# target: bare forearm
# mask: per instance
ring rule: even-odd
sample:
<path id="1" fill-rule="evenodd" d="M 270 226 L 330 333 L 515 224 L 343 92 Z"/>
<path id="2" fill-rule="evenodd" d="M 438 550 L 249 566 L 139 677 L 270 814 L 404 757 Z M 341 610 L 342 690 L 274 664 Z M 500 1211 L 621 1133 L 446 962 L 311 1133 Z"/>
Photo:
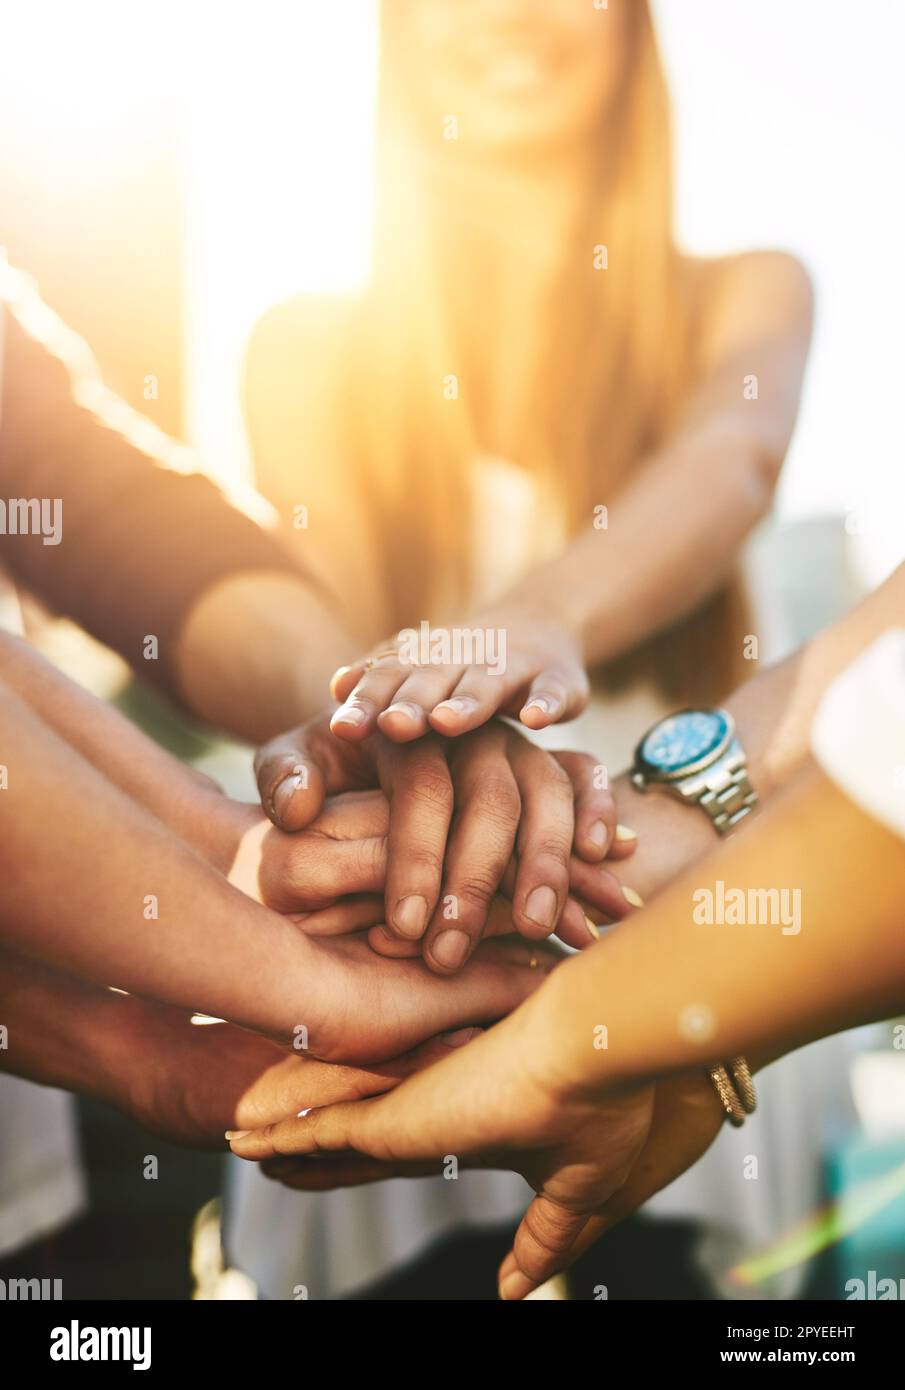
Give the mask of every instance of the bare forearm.
<path id="1" fill-rule="evenodd" d="M 27 643 L 7 633 L 0 633 L 0 678 L 35 715 L 110 780 L 223 871 L 228 871 L 237 845 L 231 819 L 227 825 L 223 814 L 225 798 L 208 779 L 194 772 L 145 735 L 122 714 L 69 679 Z"/>
<path id="2" fill-rule="evenodd" d="M 548 609 L 551 593 L 564 623 L 582 639 L 588 666 L 610 659 L 693 610 L 731 572 L 741 542 L 768 507 L 795 424 L 811 333 L 812 295 L 806 273 L 793 258 L 777 253 L 752 253 L 695 272 L 702 311 L 696 345 L 700 378 L 672 435 L 649 460 L 639 460 L 629 481 L 616 495 L 594 499 L 609 510 L 605 529 L 588 529 L 559 560 L 530 576 L 514 597 Z"/>
<path id="3" fill-rule="evenodd" d="M 801 650 L 746 682 L 723 702 L 733 715 L 746 754 L 752 782 L 764 802 L 798 773 L 808 761 L 810 727 L 817 706 L 832 680 L 888 627 L 905 624 L 905 564 L 839 622 L 827 628 Z M 687 865 L 718 844 L 714 829 L 698 808 L 685 806 L 663 793 L 642 794 L 634 789 L 627 773 L 614 780 L 619 819 L 638 833 L 638 846 L 630 862 L 629 882 L 646 900 Z M 611 866 L 618 877 L 620 865 Z M 745 834 L 752 821 L 739 832 Z"/>
<path id="4" fill-rule="evenodd" d="M 179 684 L 187 704 L 205 720 L 241 738 L 259 743 L 294 725 L 306 721 L 329 704 L 329 678 L 357 649 L 329 602 L 301 580 L 275 574 L 246 573 L 227 579 L 200 597 L 182 627 L 176 661 Z"/>
<path id="5" fill-rule="evenodd" d="M 664 1074 L 747 1051 L 776 1054 L 828 1033 L 892 1014 L 905 1002 L 905 963 L 901 924 L 905 893 L 905 852 L 900 841 L 867 817 L 818 773 L 808 768 L 751 828 L 694 865 L 657 898 L 648 910 L 614 931 L 603 943 L 570 962 L 543 987 L 562 1033 L 563 1061 L 578 1085 L 610 1085 Z M 759 889 L 785 893 L 782 920 L 748 920 Z M 707 903 L 734 889 L 742 890 L 740 924 L 715 908 L 716 924 L 707 924 Z M 595 1027 L 607 1028 L 608 1048 L 594 1048 Z"/>
<path id="6" fill-rule="evenodd" d="M 266 1032 L 291 1035 L 303 996 L 307 943 L 293 925 L 251 902 L 184 844 L 105 779 L 44 725 L 8 690 L 0 691 L 8 785 L 0 794 L 0 867 L 7 885 L 0 911 L 0 936 L 13 947 L 88 979 L 190 1009 L 199 1009 Z"/>
<path id="7" fill-rule="evenodd" d="M 135 1024 L 147 1005 L 141 1000 L 86 983 L 12 951 L 0 947 L 0 1020 L 6 1028 L 6 1046 L 0 1050 L 0 1069 L 42 1084 L 111 1099 L 118 1089 L 114 1080 L 115 1058 L 129 1051 Z M 65 1027 L 48 1027 L 48 1019 L 65 1019 Z M 141 1065 L 132 1052 L 132 1066 Z"/>
<path id="8" fill-rule="evenodd" d="M 606 528 L 589 527 L 555 560 L 534 572 L 511 596 L 513 604 L 549 610 L 551 602 L 567 627 L 579 636 L 589 668 L 610 660 L 692 611 L 730 574 L 742 541 L 769 506 L 773 482 L 756 443 L 746 437 L 718 432 L 689 436 L 639 469 L 636 480 L 609 502 Z"/>

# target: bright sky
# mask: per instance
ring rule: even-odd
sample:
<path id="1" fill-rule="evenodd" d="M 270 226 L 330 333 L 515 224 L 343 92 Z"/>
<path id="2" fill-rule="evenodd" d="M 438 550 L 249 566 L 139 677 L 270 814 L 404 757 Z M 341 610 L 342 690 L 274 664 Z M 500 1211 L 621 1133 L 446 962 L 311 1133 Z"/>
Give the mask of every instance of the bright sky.
<path id="1" fill-rule="evenodd" d="M 790 516 L 832 510 L 850 513 L 866 578 L 877 580 L 905 556 L 905 352 L 905 251 L 905 81 L 905 4 L 896 0 L 654 0 L 675 103 L 679 184 L 679 226 L 684 241 L 695 250 L 716 253 L 753 246 L 782 246 L 802 256 L 816 283 L 818 314 L 814 346 L 798 432 L 784 472 L 779 511 Z"/>

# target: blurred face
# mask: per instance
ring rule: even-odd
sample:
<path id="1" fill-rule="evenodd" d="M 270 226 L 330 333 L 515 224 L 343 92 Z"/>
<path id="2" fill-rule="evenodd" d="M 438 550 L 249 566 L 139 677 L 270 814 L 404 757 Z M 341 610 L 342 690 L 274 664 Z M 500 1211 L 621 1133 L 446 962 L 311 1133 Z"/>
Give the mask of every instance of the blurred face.
<path id="1" fill-rule="evenodd" d="M 626 6 L 639 0 L 609 0 L 609 8 L 596 8 L 593 0 L 386 0 L 402 25 L 402 50 L 418 106 L 436 130 L 452 115 L 457 119 L 458 139 L 490 151 L 526 151 L 560 146 L 588 137 L 598 125 L 617 86 L 624 59 L 628 23 Z"/>

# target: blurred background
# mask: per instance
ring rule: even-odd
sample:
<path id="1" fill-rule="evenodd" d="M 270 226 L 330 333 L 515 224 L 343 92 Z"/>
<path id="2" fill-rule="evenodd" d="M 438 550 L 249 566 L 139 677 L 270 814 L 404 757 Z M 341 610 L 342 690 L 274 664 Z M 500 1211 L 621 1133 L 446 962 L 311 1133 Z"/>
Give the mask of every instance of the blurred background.
<path id="1" fill-rule="evenodd" d="M 91 343 L 108 383 L 163 428 L 198 447 L 210 472 L 226 481 L 252 477 L 239 397 L 243 356 L 251 326 L 267 306 L 298 291 L 353 288 L 368 277 L 378 30 L 375 0 L 262 1 L 218 7 L 84 0 L 77 6 L 11 0 L 4 8 L 0 71 L 0 238 L 12 263 L 34 274 L 47 301 Z M 901 167 L 905 118 L 905 5 L 889 0 L 853 7 L 847 0 L 656 0 L 654 7 L 674 101 L 679 239 L 700 255 L 771 245 L 797 253 L 813 276 L 817 299 L 816 332 L 798 429 L 783 476 L 776 512 L 808 539 L 793 556 L 762 547 L 760 564 L 782 568 L 781 582 L 799 605 L 786 623 L 792 641 L 832 614 L 832 607 L 888 574 L 905 552 L 905 413 L 902 409 L 905 212 Z M 66 1239 L 82 1296 L 185 1297 L 192 1288 L 187 1256 L 190 1217 L 219 1187 L 220 1159 L 165 1150 L 174 1180 L 134 1209 L 130 1174 L 144 1151 L 144 1136 L 108 1112 L 79 1106 L 92 1205 Z M 905 1055 L 890 1044 L 864 1034 L 851 1071 L 859 1125 L 826 1137 L 826 1197 L 863 1195 L 863 1185 L 905 1166 Z M 816 1286 L 839 1298 L 839 1269 L 899 1271 L 905 1266 L 905 1207 L 899 1186 L 871 1218 L 816 1218 L 804 1253 L 832 1252 L 811 1264 Z M 44 640 L 78 676 L 125 700 L 172 746 L 228 770 L 240 762 L 128 692 L 116 660 L 60 629 Z M 852 571 L 823 570 L 827 529 L 844 535 Z M 232 789 L 251 792 L 238 771 Z"/>
<path id="2" fill-rule="evenodd" d="M 238 393 L 243 347 L 261 310 L 297 291 L 352 288 L 367 275 L 378 33 L 375 0 L 235 5 L 219 11 L 161 2 L 153 11 L 97 0 L 74 7 L 35 0 L 6 6 L 0 66 L 0 236 L 12 262 L 33 271 L 50 303 L 92 343 L 111 385 L 165 426 L 200 447 L 212 472 L 239 477 L 249 470 Z M 703 255 L 757 246 L 782 246 L 802 257 L 815 281 L 819 316 L 799 428 L 782 478 L 780 515 L 846 514 L 860 569 L 872 584 L 900 558 L 905 499 L 905 419 L 900 408 L 905 284 L 901 269 L 905 206 L 900 170 L 905 104 L 899 66 L 905 40 L 905 9 L 898 0 L 875 0 L 854 10 L 845 0 L 758 0 L 655 0 L 654 8 L 673 95 L 678 178 L 677 215 L 682 244 Z M 158 379 L 156 400 L 144 394 L 149 375 Z"/>

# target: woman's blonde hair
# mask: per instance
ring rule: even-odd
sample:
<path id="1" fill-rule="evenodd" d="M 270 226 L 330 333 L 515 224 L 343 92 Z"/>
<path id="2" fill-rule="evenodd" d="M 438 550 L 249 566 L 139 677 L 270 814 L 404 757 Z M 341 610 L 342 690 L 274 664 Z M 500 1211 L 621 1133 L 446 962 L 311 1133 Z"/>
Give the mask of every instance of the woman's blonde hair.
<path id="1" fill-rule="evenodd" d="M 617 87 L 600 133 L 600 174 L 571 244 L 564 248 L 559 278 L 538 342 L 514 459 L 559 493 L 572 534 L 590 523 L 595 505 L 607 505 L 635 465 L 665 437 L 696 374 L 692 301 L 672 235 L 672 181 L 669 100 L 647 0 L 634 0 L 626 9 L 626 46 Z M 349 363 L 355 377 L 353 397 L 347 397 L 347 447 L 355 451 L 363 490 L 384 539 L 389 611 L 393 628 L 444 612 L 461 612 L 469 590 L 471 533 L 468 467 L 477 450 L 469 397 L 476 384 L 449 327 L 457 290 L 446 251 L 451 237 L 467 245 L 470 221 L 480 214 L 466 193 L 457 201 L 451 160 L 435 160 L 420 133 L 404 76 L 408 59 L 394 4 L 383 3 L 377 204 L 371 285 Z M 631 656 L 610 674 L 627 678 L 647 669 L 676 696 L 711 695 L 692 679 L 705 660 L 718 690 L 729 674 L 719 669 L 714 629 L 727 633 L 726 595 L 713 599 L 707 610 Z M 443 386 L 454 375 L 458 399 L 451 401 Z"/>

